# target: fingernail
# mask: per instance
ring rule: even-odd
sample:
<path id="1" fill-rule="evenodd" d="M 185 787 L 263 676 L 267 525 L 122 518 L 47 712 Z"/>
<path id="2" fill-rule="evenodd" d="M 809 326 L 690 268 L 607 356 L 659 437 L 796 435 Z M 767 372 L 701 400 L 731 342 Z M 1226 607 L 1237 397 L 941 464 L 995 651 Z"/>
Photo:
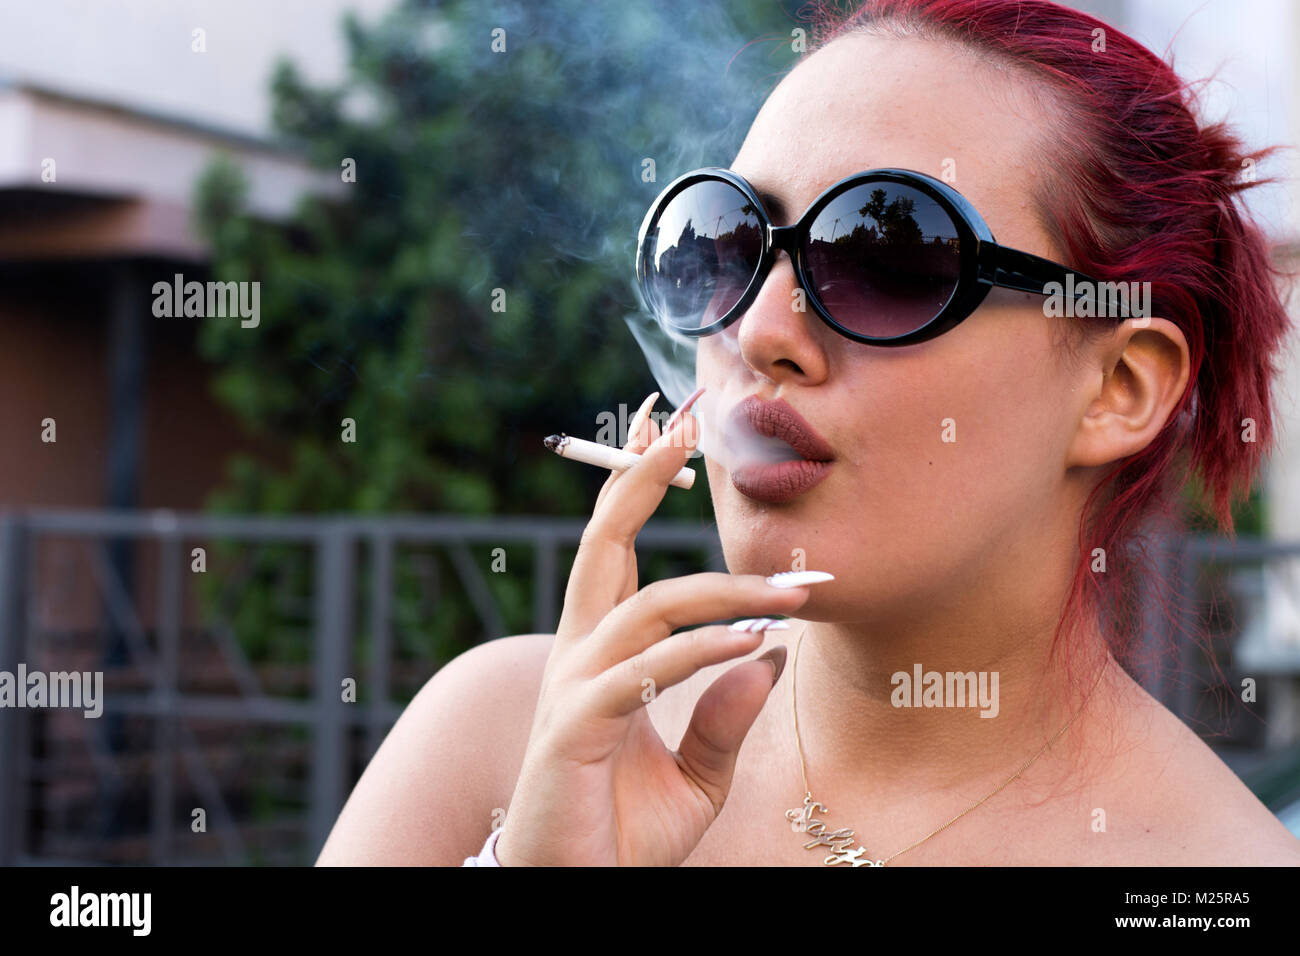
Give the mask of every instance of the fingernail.
<path id="1" fill-rule="evenodd" d="M 645 421 L 651 409 L 659 397 L 660 393 L 656 391 L 650 394 L 644 401 L 633 417 L 629 426 L 628 433 L 628 442 L 632 441 L 636 437 Z"/>
<path id="2" fill-rule="evenodd" d="M 773 671 L 772 684 L 775 685 L 783 670 L 787 655 L 786 647 L 783 645 L 777 645 L 754 660 L 764 660 L 772 665 Z"/>
<path id="3" fill-rule="evenodd" d="M 761 618 L 757 619 L 746 619 L 735 622 L 728 629 L 735 631 L 756 632 L 770 630 L 788 630 L 790 626 L 785 620 L 768 618 Z"/>
<path id="4" fill-rule="evenodd" d="M 683 403 L 672 415 L 665 425 L 663 431 L 668 432 L 678 420 L 689 410 L 705 389 L 707 386 L 699 386 Z"/>
<path id="5" fill-rule="evenodd" d="M 765 579 L 770 586 L 778 588 L 790 588 L 797 587 L 834 580 L 834 576 L 826 572 L 816 571 L 791 571 L 778 573 L 770 576 Z"/>

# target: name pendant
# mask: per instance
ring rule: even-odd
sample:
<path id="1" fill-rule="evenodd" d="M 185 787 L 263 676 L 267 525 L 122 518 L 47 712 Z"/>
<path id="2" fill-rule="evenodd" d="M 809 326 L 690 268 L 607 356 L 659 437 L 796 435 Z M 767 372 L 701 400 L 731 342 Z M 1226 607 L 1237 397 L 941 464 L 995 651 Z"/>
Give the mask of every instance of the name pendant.
<path id="1" fill-rule="evenodd" d="M 880 859 L 872 860 L 863 846 L 854 846 L 854 829 L 842 828 L 828 832 L 824 822 L 811 816 L 814 811 L 829 813 L 828 808 L 812 799 L 811 793 L 807 793 L 802 808 L 795 808 L 785 811 L 785 817 L 790 822 L 792 831 L 806 833 L 812 836 L 812 840 L 804 845 L 806 850 L 820 846 L 831 847 L 831 853 L 823 859 L 823 864 L 830 866 L 845 864 L 855 867 L 862 866 L 884 866 L 884 861 Z"/>

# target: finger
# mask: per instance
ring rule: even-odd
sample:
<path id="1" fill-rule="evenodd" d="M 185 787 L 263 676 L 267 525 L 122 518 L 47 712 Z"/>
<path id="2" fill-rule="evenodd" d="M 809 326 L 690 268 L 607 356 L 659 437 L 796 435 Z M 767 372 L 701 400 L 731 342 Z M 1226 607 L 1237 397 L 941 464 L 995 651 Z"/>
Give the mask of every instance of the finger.
<path id="1" fill-rule="evenodd" d="M 599 689 L 597 704 L 600 713 L 611 716 L 628 713 L 640 706 L 641 681 L 648 676 L 660 690 L 680 682 L 702 668 L 730 658 L 760 643 L 762 632 L 699 627 L 673 635 L 674 630 L 712 620 L 749 615 L 789 615 L 806 602 L 809 592 L 807 587 L 786 589 L 773 587 L 758 575 L 735 576 L 716 572 L 706 572 L 652 583 L 615 609 L 585 643 L 576 648 L 571 673 L 592 679 Z"/>
<path id="2" fill-rule="evenodd" d="M 685 463 L 699 438 L 699 424 L 694 417 L 686 413 L 704 389 L 700 388 L 674 414 L 663 431 L 642 447 L 639 442 L 631 450 L 640 455 L 640 461 L 631 468 L 620 473 L 617 480 L 610 483 L 611 492 L 617 487 L 633 487 L 641 489 L 641 494 L 634 493 L 635 499 L 648 508 L 639 519 L 631 518 L 627 521 L 610 523 L 608 519 L 619 514 L 607 507 L 593 510 L 593 520 L 599 526 L 621 530 L 625 536 L 634 538 L 637 531 L 662 498 L 668 484 Z M 677 471 L 670 470 L 673 465 Z"/>
<path id="3" fill-rule="evenodd" d="M 709 799 L 717 814 L 721 812 L 733 780 L 739 749 L 781 674 L 785 658 L 785 646 L 779 644 L 763 656 L 733 667 L 712 683 L 699 698 L 675 756 L 683 771 Z M 774 659 L 776 670 L 765 661 L 769 654 Z"/>
<path id="4" fill-rule="evenodd" d="M 698 423 L 686 412 L 701 388 L 684 404 L 662 434 L 642 454 L 638 463 L 623 473 L 611 487 L 584 530 L 568 581 L 557 641 L 566 642 L 592 631 L 621 600 L 625 583 L 620 575 L 610 573 L 610 568 L 625 568 L 627 560 L 635 558 L 633 547 L 636 534 L 661 502 L 671 480 L 683 466 L 698 437 Z"/>
<path id="5" fill-rule="evenodd" d="M 655 440 L 659 434 L 658 427 L 650 416 L 651 411 L 659 396 L 659 391 L 651 393 L 645 400 L 634 416 L 629 426 L 628 440 L 623 449 L 639 454 Z"/>
<path id="6" fill-rule="evenodd" d="M 776 586 L 760 575 L 736 575 L 723 572 L 701 572 L 693 574 L 651 582 L 610 612 L 572 662 L 578 673 L 593 677 L 649 650 L 677 630 L 706 622 L 741 617 L 756 618 L 768 614 L 787 615 L 807 601 L 808 585 L 793 588 Z"/>
<path id="7" fill-rule="evenodd" d="M 678 633 L 656 644 L 643 654 L 638 654 L 605 671 L 583 685 L 575 706 L 576 712 L 591 718 L 614 720 L 626 718 L 669 688 L 685 681 L 701 670 L 751 652 L 762 644 L 763 633 L 702 627 Z"/>
<path id="8" fill-rule="evenodd" d="M 624 450 L 639 454 L 659 436 L 658 426 L 650 417 L 650 413 L 659 396 L 659 391 L 651 393 L 644 401 L 629 424 L 628 440 L 623 447 Z M 611 471 L 598 494 L 593 510 L 598 508 L 612 486 L 623 473 L 616 470 Z"/>

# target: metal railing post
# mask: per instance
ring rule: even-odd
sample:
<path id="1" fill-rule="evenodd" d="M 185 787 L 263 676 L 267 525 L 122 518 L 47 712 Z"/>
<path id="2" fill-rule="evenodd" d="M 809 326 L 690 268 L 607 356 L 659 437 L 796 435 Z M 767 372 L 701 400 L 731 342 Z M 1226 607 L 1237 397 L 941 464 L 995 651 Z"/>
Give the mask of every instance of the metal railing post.
<path id="1" fill-rule="evenodd" d="M 26 710 L 16 708 L 0 710 L 0 866 L 12 866 L 22 850 L 24 816 L 23 797 L 26 780 Z M 25 621 L 26 568 L 25 563 L 25 530 L 20 517 L 8 514 L 0 514 L 0 670 L 15 673 L 23 652 Z"/>
<path id="2" fill-rule="evenodd" d="M 373 757 L 387 732 L 387 714 L 391 689 L 390 661 L 392 642 L 393 540 L 389 534 L 375 533 L 370 537 L 371 577 L 369 618 L 370 644 L 370 667 L 367 742 L 368 757 Z"/>
<path id="3" fill-rule="evenodd" d="M 535 559 L 533 589 L 533 625 L 535 633 L 552 633 L 558 625 L 558 615 L 556 603 L 557 547 L 554 537 L 538 535 L 534 542 Z"/>
<path id="4" fill-rule="evenodd" d="M 347 734 L 341 688 L 349 658 L 353 603 L 353 537 L 339 521 L 328 521 L 317 537 L 315 588 L 314 694 L 309 829 L 311 855 L 313 859 L 319 855 L 345 800 Z"/>
<path id="5" fill-rule="evenodd" d="M 160 568 L 158 589 L 158 623 L 159 655 L 153 691 L 156 708 L 154 721 L 155 749 L 153 756 L 151 796 L 151 857 L 155 864 L 172 863 L 172 841 L 175 822 L 175 785 L 178 711 L 177 703 L 183 586 L 182 565 L 185 559 L 179 537 L 173 532 L 162 535 L 159 541 Z"/>

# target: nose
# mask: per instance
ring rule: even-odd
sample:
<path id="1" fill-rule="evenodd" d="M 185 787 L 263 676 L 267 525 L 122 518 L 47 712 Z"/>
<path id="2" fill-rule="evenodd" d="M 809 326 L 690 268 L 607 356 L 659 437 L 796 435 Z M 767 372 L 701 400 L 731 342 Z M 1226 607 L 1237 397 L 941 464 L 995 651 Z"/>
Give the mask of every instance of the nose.
<path id="1" fill-rule="evenodd" d="M 825 379 L 829 367 L 824 332 L 829 331 L 818 318 L 797 279 L 793 263 L 795 227 L 769 227 L 768 234 L 774 258 L 757 296 L 735 325 L 740 355 L 754 372 L 770 381 L 795 380 L 804 385 L 816 384 Z"/>

